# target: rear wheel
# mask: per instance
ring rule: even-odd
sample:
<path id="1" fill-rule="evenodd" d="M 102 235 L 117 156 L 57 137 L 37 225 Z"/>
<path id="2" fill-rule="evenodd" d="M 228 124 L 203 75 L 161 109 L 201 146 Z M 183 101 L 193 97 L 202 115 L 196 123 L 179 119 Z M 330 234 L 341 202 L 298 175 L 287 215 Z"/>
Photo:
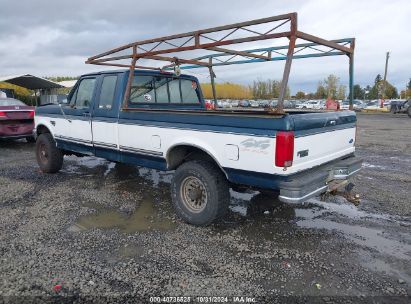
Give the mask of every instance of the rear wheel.
<path id="1" fill-rule="evenodd" d="M 42 172 L 47 173 L 55 173 L 59 171 L 62 167 L 63 161 L 63 154 L 61 150 L 56 147 L 56 143 L 50 133 L 44 133 L 39 135 L 36 142 L 36 156 L 38 164 Z"/>
<path id="2" fill-rule="evenodd" d="M 217 166 L 210 162 L 202 160 L 194 160 L 182 164 L 175 172 L 171 185 L 171 191 L 173 204 L 177 215 L 185 221 L 191 224 L 201 226 L 205 226 L 217 219 L 221 217 L 227 212 L 230 199 L 229 186 L 225 176 Z"/>

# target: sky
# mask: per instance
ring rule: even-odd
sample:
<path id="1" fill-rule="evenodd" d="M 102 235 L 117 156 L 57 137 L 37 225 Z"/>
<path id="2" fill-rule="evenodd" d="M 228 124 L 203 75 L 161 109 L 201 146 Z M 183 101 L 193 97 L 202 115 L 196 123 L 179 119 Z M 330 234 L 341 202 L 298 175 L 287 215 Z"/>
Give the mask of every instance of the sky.
<path id="1" fill-rule="evenodd" d="M 334 39 L 356 37 L 354 82 L 363 86 L 373 83 L 378 72 L 383 75 L 386 52 L 390 51 L 390 56 L 387 79 L 400 90 L 404 88 L 411 75 L 411 0 L 360 1 L 340 0 L 305 0 L 273 1 L 247 0 L 223 1 L 183 0 L 167 1 L 163 0 L 149 1 L 118 0 L 114 1 L 92 0 L 46 1 L 0 0 L 0 76 L 30 73 L 39 76 L 78 76 L 85 73 L 107 69 L 100 66 L 87 65 L 83 62 L 91 56 L 130 42 L 254 19 L 267 17 L 292 12 L 298 12 L 298 26 L 299 30 L 330 40 Z M 344 56 L 329 57 L 293 60 L 289 82 L 292 93 L 301 90 L 307 92 L 315 91 L 318 82 L 332 73 L 338 76 L 342 84 L 348 85 L 348 58 Z M 229 81 L 248 85 L 255 79 L 282 79 L 284 62 L 266 62 L 255 64 L 234 65 L 214 68 L 218 82 Z M 189 70 L 202 81 L 209 81 L 207 69 Z M 257 42 L 252 47 L 263 46 Z"/>

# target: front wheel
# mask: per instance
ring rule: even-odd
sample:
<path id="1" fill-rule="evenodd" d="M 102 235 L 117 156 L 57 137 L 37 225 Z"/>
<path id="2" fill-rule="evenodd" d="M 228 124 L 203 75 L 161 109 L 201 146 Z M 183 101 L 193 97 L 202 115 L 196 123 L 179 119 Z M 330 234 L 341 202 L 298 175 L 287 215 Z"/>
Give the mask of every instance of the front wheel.
<path id="1" fill-rule="evenodd" d="M 36 143 L 36 156 L 38 164 L 42 172 L 47 173 L 55 173 L 59 171 L 62 167 L 63 161 L 64 156 L 61 150 L 56 147 L 56 143 L 51 134 L 49 133 L 43 133 L 38 136 Z"/>
<path id="2" fill-rule="evenodd" d="M 219 168 L 211 162 L 200 160 L 193 160 L 183 164 L 176 170 L 171 183 L 171 192 L 173 204 L 177 215 L 185 221 L 191 224 L 199 226 L 204 226 L 208 225 L 215 220 L 222 217 L 227 212 L 230 199 L 229 186 L 226 178 Z"/>

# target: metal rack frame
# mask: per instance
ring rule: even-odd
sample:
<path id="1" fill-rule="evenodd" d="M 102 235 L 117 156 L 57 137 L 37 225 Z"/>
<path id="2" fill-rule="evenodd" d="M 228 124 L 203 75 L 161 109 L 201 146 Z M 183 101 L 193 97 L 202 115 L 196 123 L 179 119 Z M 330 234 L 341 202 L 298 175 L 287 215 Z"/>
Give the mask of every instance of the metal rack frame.
<path id="1" fill-rule="evenodd" d="M 284 113 L 283 107 L 292 61 L 294 59 L 330 56 L 347 55 L 349 59 L 349 90 L 350 108 L 352 108 L 354 59 L 355 38 L 350 38 L 335 40 L 327 40 L 297 30 L 297 12 L 287 14 L 216 27 L 152 39 L 148 39 L 127 44 L 91 57 L 87 59 L 86 64 L 90 64 L 130 68 L 133 72 L 136 68 L 162 71 L 171 70 L 177 66 L 181 69 L 191 69 L 203 67 L 209 69 L 214 98 L 216 97 L 214 80 L 215 76 L 213 67 L 226 65 L 285 60 L 285 64 L 277 106 L 274 112 L 279 113 Z M 284 38 L 288 38 L 288 45 L 240 51 L 225 47 L 248 42 Z M 212 51 L 212 54 L 194 58 L 184 58 L 173 56 L 165 56 L 165 54 L 180 53 L 200 49 Z M 158 61 L 166 61 L 170 63 L 161 67 L 156 67 L 136 64 L 139 59 L 148 59 Z M 127 109 L 134 73 L 130 73 L 123 102 L 123 109 Z M 263 32 L 252 29 L 256 25 L 267 24 L 273 25 L 270 30 Z M 224 35 L 218 39 L 210 36 L 217 33 Z M 297 39 L 304 39 L 307 43 L 296 44 Z M 132 59 L 128 65 L 117 61 Z M 317 46 L 326 46 L 327 50 L 321 49 Z M 299 53 L 305 50 L 310 52 L 307 54 Z"/>

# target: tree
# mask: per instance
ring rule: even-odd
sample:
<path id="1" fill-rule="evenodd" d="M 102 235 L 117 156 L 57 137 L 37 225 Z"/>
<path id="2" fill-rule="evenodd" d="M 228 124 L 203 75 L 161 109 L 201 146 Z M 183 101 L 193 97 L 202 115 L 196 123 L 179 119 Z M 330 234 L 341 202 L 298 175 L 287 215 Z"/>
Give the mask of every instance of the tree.
<path id="1" fill-rule="evenodd" d="M 250 91 L 251 91 L 254 98 L 259 99 L 267 99 L 278 98 L 280 93 L 281 83 L 280 81 L 274 80 L 269 79 L 264 81 L 260 79 L 259 79 L 255 81 L 254 81 Z M 290 90 L 288 86 L 287 85 L 285 96 L 285 98 L 289 98 L 290 94 Z"/>
<path id="2" fill-rule="evenodd" d="M 298 99 L 304 99 L 306 94 L 304 92 L 300 91 L 298 91 L 295 96 L 297 100 Z"/>
<path id="3" fill-rule="evenodd" d="M 0 90 L 1 88 L 6 89 L 10 89 L 14 90 L 15 94 L 18 95 L 26 96 L 33 95 L 33 91 L 27 89 L 23 87 L 22 87 L 12 84 L 5 82 L 1 82 L 0 85 Z"/>
<path id="4" fill-rule="evenodd" d="M 373 87 L 369 90 L 369 94 L 367 96 L 368 98 L 373 99 L 385 98 L 388 99 L 397 98 L 398 96 L 398 92 L 396 88 L 391 84 L 387 81 L 386 80 L 385 88 L 385 92 L 382 92 L 384 81 L 382 79 L 380 74 L 378 74 L 375 79 L 375 81 Z"/>
<path id="5" fill-rule="evenodd" d="M 315 93 L 316 97 L 316 98 L 323 99 L 325 99 L 327 96 L 327 91 L 325 87 L 323 82 L 321 81 L 319 81 L 317 86 L 316 95 Z"/>
<path id="6" fill-rule="evenodd" d="M 344 100 L 346 96 L 346 86 L 344 85 L 339 85 L 338 88 L 336 95 L 336 99 L 340 100 Z"/>
<path id="7" fill-rule="evenodd" d="M 359 84 L 355 84 L 357 85 L 354 85 L 353 90 L 353 98 L 356 99 L 363 99 L 364 97 L 365 91 Z"/>
<path id="8" fill-rule="evenodd" d="M 407 88 L 404 94 L 405 98 L 410 98 L 411 96 L 411 79 L 410 77 L 408 84 L 407 83 Z"/>
<path id="9" fill-rule="evenodd" d="M 381 96 L 386 99 L 390 99 L 397 98 L 398 96 L 398 92 L 396 88 L 391 84 L 387 81 L 386 80 L 384 96 Z M 384 81 L 381 81 L 381 86 L 383 85 Z"/>
<path id="10" fill-rule="evenodd" d="M 252 98 L 252 93 L 250 87 L 243 86 L 243 85 L 226 82 L 226 83 L 215 83 L 216 90 L 216 94 L 218 99 L 247 99 Z M 201 86 L 204 97 L 208 99 L 212 99 L 213 97 L 212 91 L 212 87 L 210 83 L 202 83 Z"/>
<path id="11" fill-rule="evenodd" d="M 80 77 L 66 76 L 45 76 L 47 77 L 43 77 L 43 78 L 56 82 L 66 81 L 69 80 L 78 80 L 79 78 Z"/>
<path id="12" fill-rule="evenodd" d="M 337 96 L 337 91 L 339 80 L 339 78 L 332 74 L 330 74 L 324 81 L 325 86 L 327 94 L 327 98 L 330 98 L 335 99 Z"/>
<path id="13" fill-rule="evenodd" d="M 382 78 L 380 74 L 378 74 L 375 79 L 374 84 L 377 84 L 381 82 L 382 80 Z"/>

